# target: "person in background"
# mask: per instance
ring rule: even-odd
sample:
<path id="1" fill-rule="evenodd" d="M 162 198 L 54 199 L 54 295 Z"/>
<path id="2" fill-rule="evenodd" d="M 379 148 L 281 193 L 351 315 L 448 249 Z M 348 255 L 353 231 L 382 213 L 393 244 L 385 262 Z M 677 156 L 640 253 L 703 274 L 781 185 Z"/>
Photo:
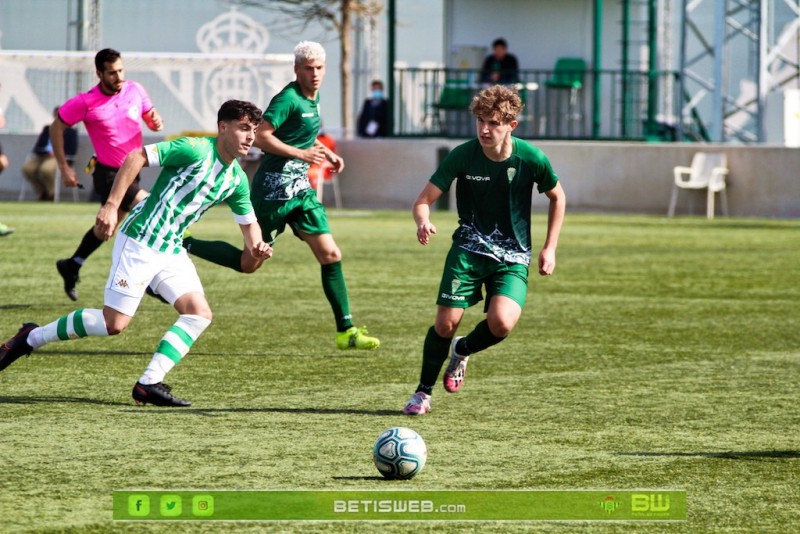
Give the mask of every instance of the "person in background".
<path id="1" fill-rule="evenodd" d="M 519 70 L 517 58 L 508 52 L 508 45 L 505 39 L 499 38 L 492 42 L 493 53 L 485 58 L 481 71 L 481 82 L 485 84 L 510 84 L 519 82 Z"/>
<path id="2" fill-rule="evenodd" d="M 38 196 L 40 201 L 53 201 L 55 194 L 55 181 L 57 166 L 49 133 L 50 125 L 44 126 L 33 148 L 31 156 L 26 160 L 22 167 L 22 171 L 25 177 L 31 184 Z M 75 128 L 70 127 L 63 130 L 63 141 L 65 154 L 68 164 L 72 166 L 78 147 L 78 135 Z M 54 120 L 58 115 L 58 106 L 53 111 Z"/>
<path id="3" fill-rule="evenodd" d="M 371 86 L 371 91 L 370 98 L 366 99 L 359 114 L 357 124 L 357 132 L 358 136 L 367 138 L 384 137 L 388 136 L 388 102 L 385 97 L 383 83 L 379 80 L 373 80 Z"/>
<path id="4" fill-rule="evenodd" d="M 131 151 L 142 148 L 143 142 L 141 120 L 153 131 L 160 131 L 164 128 L 162 120 L 145 89 L 138 82 L 125 80 L 124 65 L 120 52 L 109 48 L 97 52 L 94 62 L 99 83 L 87 92 L 76 95 L 60 106 L 58 114 L 49 129 L 53 149 L 65 187 L 81 187 L 74 169 L 70 166 L 66 156 L 63 133 L 68 128 L 83 120 L 96 155 L 90 163 L 93 179 L 94 188 L 100 197 L 101 204 L 105 204 L 117 173 L 126 157 Z M 78 298 L 76 285 L 79 280 L 79 272 L 86 259 L 105 242 L 96 225 L 87 231 L 78 247 L 70 258 L 59 259 L 55 266 L 63 280 L 64 291 L 73 302 Z M 135 205 L 147 196 L 147 191 L 140 188 L 138 174 L 130 185 L 119 207 L 118 220 L 122 220 Z"/>

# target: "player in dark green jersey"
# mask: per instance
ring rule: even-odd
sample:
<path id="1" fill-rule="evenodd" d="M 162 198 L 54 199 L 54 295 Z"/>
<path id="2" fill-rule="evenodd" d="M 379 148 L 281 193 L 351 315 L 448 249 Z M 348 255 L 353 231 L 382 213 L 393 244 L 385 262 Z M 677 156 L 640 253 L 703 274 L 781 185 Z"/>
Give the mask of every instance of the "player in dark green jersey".
<path id="1" fill-rule="evenodd" d="M 517 93 L 503 86 L 496 85 L 482 91 L 472 99 L 470 110 L 476 118 L 477 138 L 458 146 L 450 152 L 415 201 L 413 212 L 419 242 L 424 246 L 437 231 L 430 219 L 430 206 L 457 181 L 456 197 L 459 221 L 445 265 L 438 294 L 435 324 L 429 330 L 424 342 L 420 384 L 402 412 L 409 415 L 425 414 L 430 410 L 431 394 L 445 360 L 450 359 L 444 375 L 444 387 L 449 392 L 458 391 L 463 384 L 469 356 L 492 346 L 506 338 L 520 318 L 526 297 L 531 250 L 530 216 L 533 187 L 550 199 L 546 239 L 538 257 L 538 274 L 545 276 L 552 274 L 555 267 L 557 244 L 565 212 L 565 194 L 545 154 L 539 149 L 511 135 L 523 106 Z M 482 289 L 486 286 L 486 317 L 466 336 L 454 337 L 466 309 L 483 299 Z"/>
<path id="2" fill-rule="evenodd" d="M 319 43 L 303 41 L 294 50 L 296 80 L 290 83 L 272 99 L 266 110 L 254 144 L 266 153 L 253 179 L 252 200 L 264 238 L 272 244 L 288 225 L 297 236 L 307 243 L 321 267 L 323 289 L 333 311 L 337 329 L 336 346 L 340 349 L 375 349 L 381 344 L 377 338 L 368 336 L 366 329 L 354 326 L 342 265 L 342 255 L 332 235 L 324 206 L 319 202 L 307 176 L 309 164 L 318 164 L 327 158 L 336 173 L 344 169 L 344 160 L 317 140 L 321 122 L 319 108 L 319 90 L 325 74 L 325 50 Z M 189 235 L 184 241 L 184 245 L 191 254 L 244 273 L 254 273 L 263 263 L 244 251 L 226 242 L 201 240 Z"/>

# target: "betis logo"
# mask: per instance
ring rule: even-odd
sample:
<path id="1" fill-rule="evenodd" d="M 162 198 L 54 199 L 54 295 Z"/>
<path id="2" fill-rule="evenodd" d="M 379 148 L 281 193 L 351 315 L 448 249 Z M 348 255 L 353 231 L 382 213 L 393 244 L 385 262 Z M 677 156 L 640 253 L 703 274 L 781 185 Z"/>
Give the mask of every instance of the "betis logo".
<path id="1" fill-rule="evenodd" d="M 513 168 L 507 168 L 507 175 L 509 183 L 511 183 L 513 179 L 516 174 L 516 168 L 511 167 Z"/>
<path id="2" fill-rule="evenodd" d="M 461 280 L 455 279 L 451 281 L 451 293 L 456 293 L 461 284 Z"/>

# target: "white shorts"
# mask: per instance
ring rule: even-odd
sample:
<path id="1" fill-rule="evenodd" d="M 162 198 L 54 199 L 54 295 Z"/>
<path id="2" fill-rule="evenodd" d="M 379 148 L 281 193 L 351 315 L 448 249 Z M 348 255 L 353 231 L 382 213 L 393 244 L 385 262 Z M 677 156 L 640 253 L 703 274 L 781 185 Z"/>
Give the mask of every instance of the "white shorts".
<path id="1" fill-rule="evenodd" d="M 205 293 L 195 267 L 185 250 L 181 249 L 180 254 L 164 253 L 154 250 L 121 233 L 115 238 L 112 255 L 112 263 L 105 291 L 105 305 L 129 316 L 134 316 L 148 285 L 172 304 L 183 295 L 190 292 Z"/>

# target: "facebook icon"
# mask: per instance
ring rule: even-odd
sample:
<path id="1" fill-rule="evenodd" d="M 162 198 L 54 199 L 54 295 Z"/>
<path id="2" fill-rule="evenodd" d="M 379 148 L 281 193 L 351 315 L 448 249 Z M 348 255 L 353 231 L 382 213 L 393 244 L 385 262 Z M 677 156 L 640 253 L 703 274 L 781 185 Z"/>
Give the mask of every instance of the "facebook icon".
<path id="1" fill-rule="evenodd" d="M 150 498 L 146 495 L 130 495 L 128 498 L 128 512 L 130 516 L 139 517 L 143 517 L 149 515 L 150 511 Z"/>

